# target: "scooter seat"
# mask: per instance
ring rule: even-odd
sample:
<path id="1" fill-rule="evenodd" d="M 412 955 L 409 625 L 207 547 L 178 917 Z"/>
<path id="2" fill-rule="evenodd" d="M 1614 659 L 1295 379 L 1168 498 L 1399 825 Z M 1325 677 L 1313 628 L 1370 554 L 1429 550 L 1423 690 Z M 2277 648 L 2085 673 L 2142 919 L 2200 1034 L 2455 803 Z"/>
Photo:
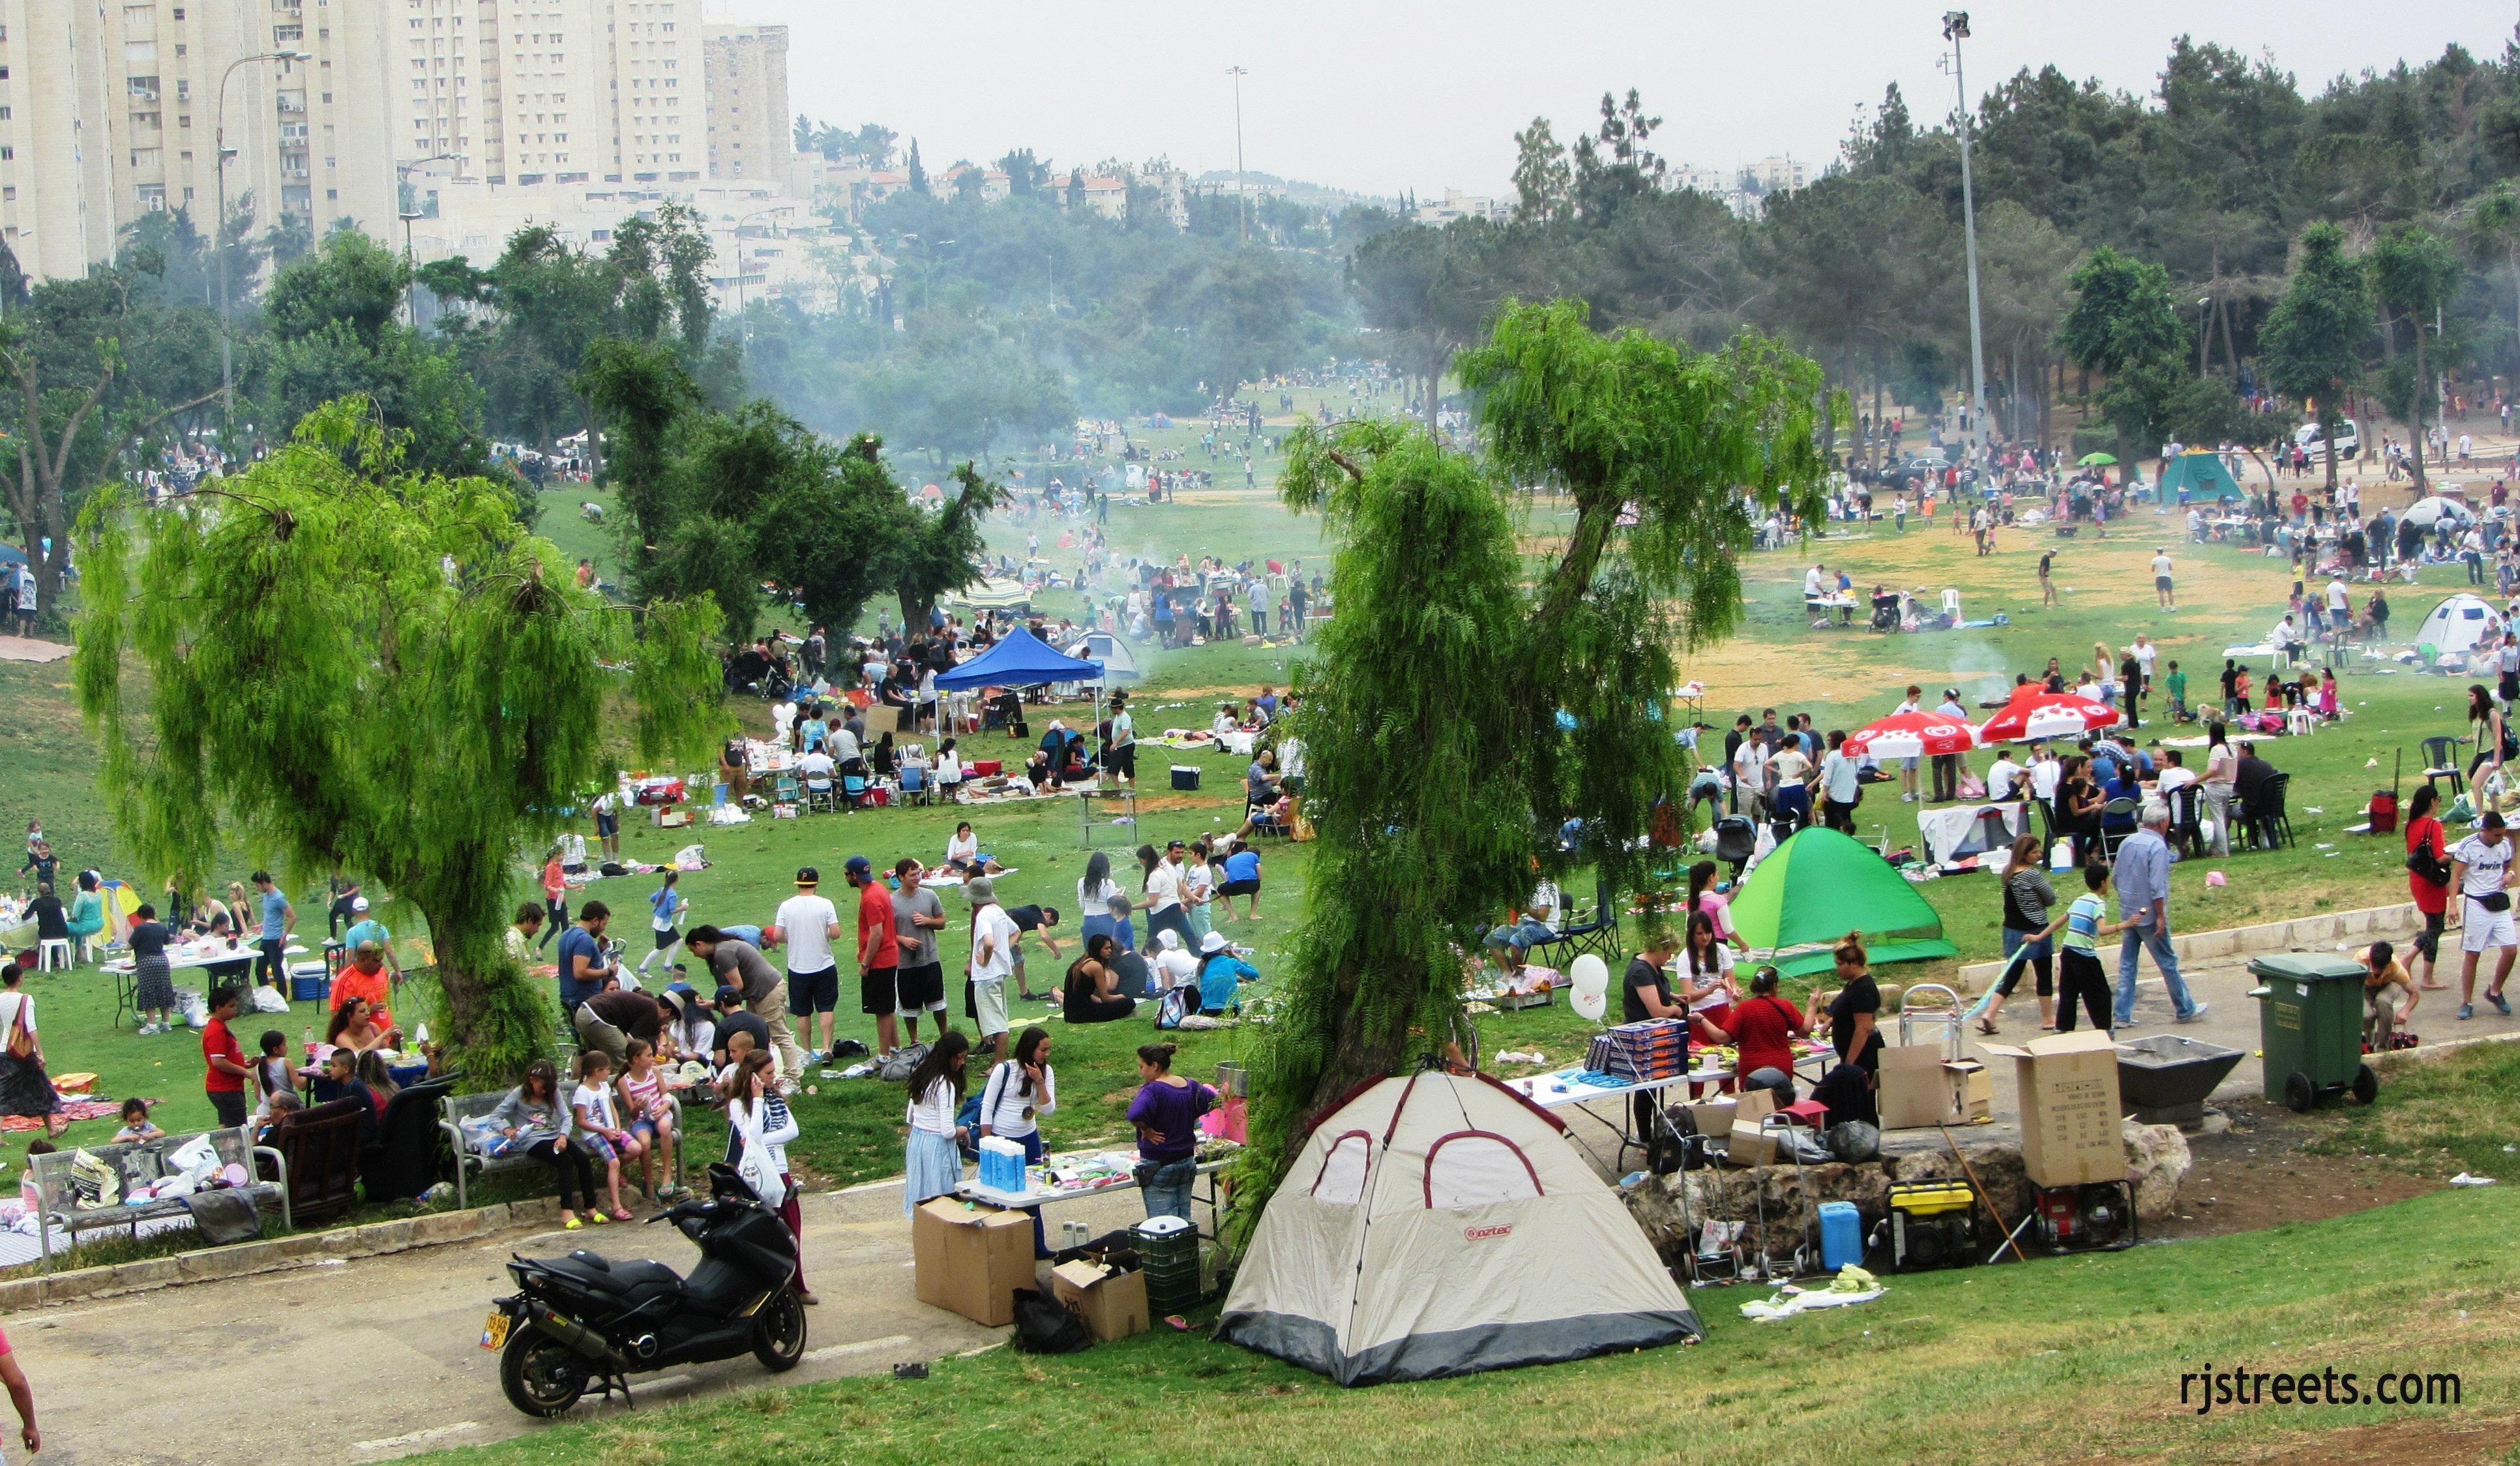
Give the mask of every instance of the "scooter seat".
<path id="1" fill-rule="evenodd" d="M 652 1293 L 657 1288 L 678 1288 L 683 1278 L 667 1265 L 648 1260 L 614 1261 L 581 1251 L 546 1263 L 553 1270 L 597 1291 L 623 1296 Z"/>

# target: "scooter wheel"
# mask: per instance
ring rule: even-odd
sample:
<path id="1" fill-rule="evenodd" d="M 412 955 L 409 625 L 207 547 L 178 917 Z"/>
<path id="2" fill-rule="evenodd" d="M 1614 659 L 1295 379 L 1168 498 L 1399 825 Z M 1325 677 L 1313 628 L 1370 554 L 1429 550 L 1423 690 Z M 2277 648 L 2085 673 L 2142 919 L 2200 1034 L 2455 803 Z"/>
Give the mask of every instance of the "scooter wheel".
<path id="1" fill-rule="evenodd" d="M 783 1288 L 768 1301 L 756 1315 L 752 1348 L 757 1359 L 765 1368 L 775 1372 L 783 1372 L 795 1366 L 802 1359 L 807 1340 L 807 1323 L 802 1303 L 793 1286 Z"/>
<path id="2" fill-rule="evenodd" d="M 547 1419 L 564 1413 L 581 1397 L 589 1382 L 587 1361 L 568 1347 L 528 1325 L 518 1328 L 502 1351 L 500 1374 L 503 1391 L 514 1407 L 530 1416 Z"/>

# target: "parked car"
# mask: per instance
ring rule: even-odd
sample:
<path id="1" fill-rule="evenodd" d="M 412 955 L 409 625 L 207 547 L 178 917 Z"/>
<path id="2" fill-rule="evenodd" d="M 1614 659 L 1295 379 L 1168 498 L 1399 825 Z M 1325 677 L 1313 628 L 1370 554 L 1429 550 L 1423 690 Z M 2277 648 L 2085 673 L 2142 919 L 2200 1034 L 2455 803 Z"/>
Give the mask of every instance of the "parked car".
<path id="1" fill-rule="evenodd" d="M 2335 447 L 2339 459 L 2352 459 L 2359 456 L 2359 426 L 2353 419 L 2339 420 Z M 2324 452 L 2320 424 L 2315 420 L 2305 424 L 2295 432 L 2295 443 L 2315 458 L 2323 458 Z"/>

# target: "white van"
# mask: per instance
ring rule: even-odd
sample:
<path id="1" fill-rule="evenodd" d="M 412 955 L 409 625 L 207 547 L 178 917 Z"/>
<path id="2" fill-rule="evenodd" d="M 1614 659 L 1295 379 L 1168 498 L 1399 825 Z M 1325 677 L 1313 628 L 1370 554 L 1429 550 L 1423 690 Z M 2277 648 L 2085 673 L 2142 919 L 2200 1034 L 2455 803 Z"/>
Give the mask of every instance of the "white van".
<path id="1" fill-rule="evenodd" d="M 2339 420 L 2335 449 L 2339 459 L 2352 459 L 2359 456 L 2359 425 L 2352 419 Z M 2302 425 L 2296 432 L 2295 443 L 2315 457 L 2323 457 L 2320 424 L 2315 420 Z"/>

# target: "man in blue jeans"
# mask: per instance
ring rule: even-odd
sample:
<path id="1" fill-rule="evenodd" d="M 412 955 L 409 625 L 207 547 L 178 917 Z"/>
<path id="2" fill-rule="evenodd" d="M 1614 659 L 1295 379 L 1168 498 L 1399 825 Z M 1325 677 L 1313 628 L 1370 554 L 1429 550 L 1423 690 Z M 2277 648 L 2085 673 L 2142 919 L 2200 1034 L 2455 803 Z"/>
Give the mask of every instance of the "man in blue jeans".
<path id="1" fill-rule="evenodd" d="M 2120 846 L 2114 872 L 2123 930 L 2113 1027 L 2121 1031 L 2133 1023 L 2139 950 L 2148 949 L 2160 970 L 2174 1008 L 2175 1021 L 2183 1024 L 2200 1021 L 2210 1006 L 2193 1000 L 2184 984 L 2171 940 L 2167 902 L 2171 853 L 2164 836 L 2170 816 L 2165 803 L 2152 800 L 2141 806 L 2140 828 Z"/>
<path id="2" fill-rule="evenodd" d="M 255 977 L 285 990 L 285 954 L 288 936 L 294 920 L 293 909 L 270 873 L 257 870 L 251 878 L 261 903 L 261 923 L 258 935 L 259 955 L 255 967 Z"/>

